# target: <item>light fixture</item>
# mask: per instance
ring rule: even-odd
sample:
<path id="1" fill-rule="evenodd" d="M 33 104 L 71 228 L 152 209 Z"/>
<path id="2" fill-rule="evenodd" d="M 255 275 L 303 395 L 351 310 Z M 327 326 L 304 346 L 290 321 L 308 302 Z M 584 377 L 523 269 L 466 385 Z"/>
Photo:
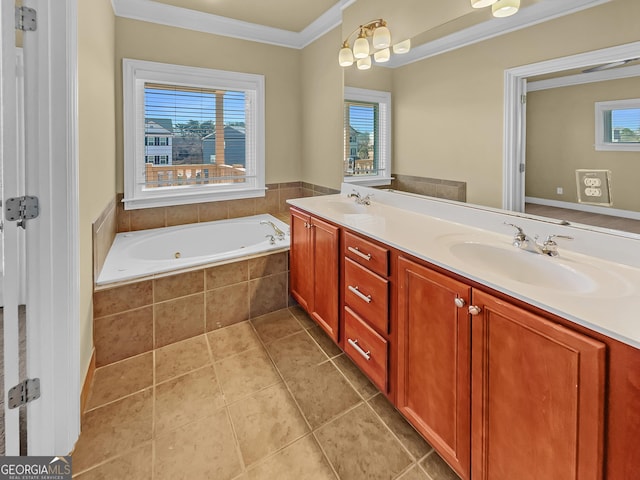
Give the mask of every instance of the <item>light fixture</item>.
<path id="1" fill-rule="evenodd" d="M 514 14 L 519 10 L 520 4 L 520 0 L 499 0 L 492 5 L 492 12 L 493 16 L 501 18 L 510 16 Z"/>
<path id="2" fill-rule="evenodd" d="M 371 68 L 371 54 L 373 54 L 374 60 L 378 63 L 383 63 L 389 61 L 391 54 L 391 34 L 384 19 L 377 19 L 361 25 L 350 34 L 345 39 L 339 52 L 339 64 L 343 67 L 349 67 L 357 60 L 357 68 L 363 70 Z M 395 54 L 407 53 L 410 49 L 410 41 L 406 40 L 397 44 L 393 45 L 392 49 Z M 350 48 L 349 40 L 357 34 L 357 37 L 353 44 L 353 49 Z M 371 37 L 371 45 L 369 42 L 369 37 Z"/>
<path id="3" fill-rule="evenodd" d="M 477 9 L 492 6 L 492 13 L 494 17 L 508 17 L 518 12 L 520 5 L 520 0 L 470 0 L 472 7 Z"/>

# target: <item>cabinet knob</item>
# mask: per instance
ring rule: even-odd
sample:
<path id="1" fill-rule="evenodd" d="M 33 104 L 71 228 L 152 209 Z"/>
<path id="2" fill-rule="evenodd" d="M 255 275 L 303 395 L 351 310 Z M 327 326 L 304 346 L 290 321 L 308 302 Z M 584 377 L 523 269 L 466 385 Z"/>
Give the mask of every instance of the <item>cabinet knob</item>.
<path id="1" fill-rule="evenodd" d="M 464 299 L 457 297 L 454 301 L 455 305 L 460 308 L 464 307 L 466 303 Z"/>
<path id="2" fill-rule="evenodd" d="M 469 313 L 474 316 L 480 314 L 480 312 L 483 310 L 479 307 L 474 305 L 470 305 L 468 308 Z"/>

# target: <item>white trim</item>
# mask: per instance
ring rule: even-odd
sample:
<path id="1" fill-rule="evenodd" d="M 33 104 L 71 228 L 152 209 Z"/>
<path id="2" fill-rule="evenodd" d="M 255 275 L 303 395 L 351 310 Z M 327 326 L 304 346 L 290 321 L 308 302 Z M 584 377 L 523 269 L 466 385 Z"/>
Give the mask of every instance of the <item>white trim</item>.
<path id="1" fill-rule="evenodd" d="M 524 177 L 519 171 L 518 165 L 524 162 L 524 136 L 526 132 L 526 126 L 525 119 L 522 114 L 521 104 L 522 84 L 529 77 L 551 73 L 564 70 L 577 69 L 605 63 L 624 60 L 640 56 L 640 41 L 617 46 L 540 62 L 505 70 L 504 91 L 505 91 L 504 102 L 503 159 L 503 197 L 502 208 L 517 211 L 523 211 L 524 205 Z"/>
<path id="2" fill-rule="evenodd" d="M 604 207 L 567 202 L 527 196 L 524 201 L 527 203 L 536 204 L 560 208 L 611 216 L 627 218 L 635 220 L 640 220 L 640 212 Z"/>
<path id="3" fill-rule="evenodd" d="M 342 23 L 342 11 L 357 0 L 340 0 L 308 26 L 300 32 L 296 32 L 233 19 L 204 12 L 187 9 L 150 0 L 111 0 L 115 15 L 121 17 L 149 22 L 207 33 L 235 38 L 297 49 L 301 49 Z"/>
<path id="4" fill-rule="evenodd" d="M 372 102 L 378 104 L 379 120 L 378 129 L 379 153 L 378 172 L 383 174 L 381 175 L 361 177 L 343 177 L 343 182 L 353 183 L 370 186 L 373 185 L 386 185 L 390 184 L 390 173 L 392 170 L 392 140 L 391 136 L 392 126 L 392 100 L 390 92 L 344 86 L 344 101 L 353 101 Z"/>
<path id="5" fill-rule="evenodd" d="M 123 59 L 124 178 L 125 188 L 124 202 L 126 209 L 132 209 L 264 196 L 265 186 L 265 87 L 264 76 L 260 75 L 129 59 Z M 140 122 L 144 122 L 144 82 L 151 82 L 203 88 L 244 91 L 246 96 L 246 161 L 247 169 L 252 168 L 256 171 L 249 171 L 246 183 L 223 185 L 195 185 L 180 187 L 155 188 L 145 189 L 140 179 L 143 166 L 139 163 L 143 156 L 142 147 L 144 143 L 144 129 L 140 127 Z"/>
<path id="6" fill-rule="evenodd" d="M 493 18 L 489 20 L 413 48 L 406 54 L 393 56 L 389 62 L 384 65 L 393 68 L 409 64 L 434 56 L 509 33 L 557 18 L 610 2 L 611 0 L 544 0 L 522 9 L 515 15 L 505 18 Z"/>
<path id="7" fill-rule="evenodd" d="M 622 67 L 588 73 L 583 73 L 536 81 L 527 83 L 527 92 L 541 91 L 543 90 L 568 86 L 572 86 L 596 82 L 635 77 L 640 75 L 640 65 L 634 65 L 632 66 Z"/>
<path id="8" fill-rule="evenodd" d="M 27 145 L 27 193 L 38 195 L 40 199 L 40 216 L 27 222 L 27 376 L 40 378 L 42 396 L 27 407 L 28 455 L 58 455 L 70 453 L 80 432 L 79 297 L 78 158 L 77 137 L 77 0 L 24 0 L 24 4 L 38 11 L 38 29 L 24 34 L 25 68 L 26 139 Z"/>

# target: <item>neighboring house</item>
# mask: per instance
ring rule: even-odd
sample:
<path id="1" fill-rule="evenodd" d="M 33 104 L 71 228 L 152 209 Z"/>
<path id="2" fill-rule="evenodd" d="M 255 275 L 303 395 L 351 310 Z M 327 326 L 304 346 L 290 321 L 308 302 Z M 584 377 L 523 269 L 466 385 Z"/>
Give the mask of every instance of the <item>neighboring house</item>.
<path id="1" fill-rule="evenodd" d="M 244 127 L 236 126 L 224 126 L 224 154 L 225 164 L 232 165 L 240 165 L 245 166 L 245 156 L 246 134 Z M 203 147 L 203 163 L 215 163 L 216 147 L 216 133 L 214 132 L 204 137 L 202 141 Z"/>
<path id="2" fill-rule="evenodd" d="M 368 158 L 368 152 L 371 141 L 370 135 L 367 133 L 363 133 L 358 131 L 350 125 L 349 140 L 349 156 L 355 159 L 360 158 Z M 366 150 L 362 148 L 363 145 L 367 146 Z"/>
<path id="3" fill-rule="evenodd" d="M 165 118 L 145 118 L 145 163 L 151 163 L 155 165 L 172 165 L 172 160 L 173 130 L 172 120 Z"/>

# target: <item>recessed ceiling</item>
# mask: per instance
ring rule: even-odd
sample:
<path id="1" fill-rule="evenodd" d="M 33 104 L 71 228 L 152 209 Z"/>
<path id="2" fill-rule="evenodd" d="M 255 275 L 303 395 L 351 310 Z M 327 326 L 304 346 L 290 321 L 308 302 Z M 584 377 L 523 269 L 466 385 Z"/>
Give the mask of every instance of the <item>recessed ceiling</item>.
<path id="1" fill-rule="evenodd" d="M 216 15 L 275 28 L 296 32 L 301 31 L 333 6 L 337 0 L 315 0 L 302 2 L 298 0 L 171 0 L 152 0 L 158 3 L 162 3 L 174 6 Z"/>

